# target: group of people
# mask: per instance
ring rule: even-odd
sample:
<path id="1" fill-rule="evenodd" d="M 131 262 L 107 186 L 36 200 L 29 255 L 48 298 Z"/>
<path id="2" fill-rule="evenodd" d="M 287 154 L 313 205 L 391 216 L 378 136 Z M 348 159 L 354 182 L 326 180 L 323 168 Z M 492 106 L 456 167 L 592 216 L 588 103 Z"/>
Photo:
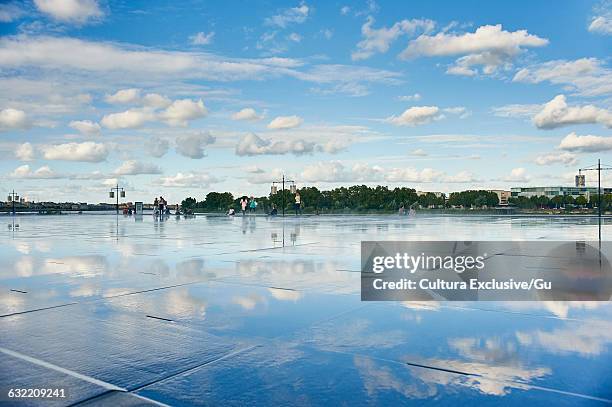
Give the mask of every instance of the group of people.
<path id="1" fill-rule="evenodd" d="M 166 200 L 161 196 L 159 198 L 155 197 L 153 204 L 154 210 L 154 214 L 157 216 L 169 215 L 170 213 L 170 209 L 168 205 Z M 180 209 L 178 203 L 176 206 L 176 214 L 180 214 Z"/>
<path id="2" fill-rule="evenodd" d="M 256 211 L 258 204 L 253 195 L 250 199 L 245 196 L 240 199 L 240 205 L 243 217 L 248 212 L 253 213 Z M 302 201 L 299 192 L 296 192 L 294 204 L 295 214 L 298 215 L 302 213 Z M 274 216 L 278 215 L 278 210 L 275 204 L 272 205 L 269 215 Z M 234 207 L 229 207 L 227 215 L 230 216 L 234 216 L 236 213 Z"/>

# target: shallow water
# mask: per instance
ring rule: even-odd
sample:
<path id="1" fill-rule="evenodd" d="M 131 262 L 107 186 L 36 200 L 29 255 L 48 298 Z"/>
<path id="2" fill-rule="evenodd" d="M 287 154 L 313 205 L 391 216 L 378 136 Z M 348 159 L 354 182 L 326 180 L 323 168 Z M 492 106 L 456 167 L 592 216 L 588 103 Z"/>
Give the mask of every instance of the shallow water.
<path id="1" fill-rule="evenodd" d="M 596 218 L 461 216 L 332 216 L 287 218 L 200 216 L 194 219 L 159 219 L 97 215 L 17 216 L 15 229 L 9 216 L 0 218 L 5 224 L 0 263 L 0 362 L 0 388 L 65 386 L 70 398 L 55 402 L 60 405 L 86 401 L 104 403 L 133 402 L 136 395 L 168 404 L 301 405 L 421 403 L 465 403 L 596 404 L 612 400 L 612 308 L 608 302 L 404 302 L 366 303 L 360 301 L 360 244 L 361 240 L 594 240 L 597 236 Z M 607 219 L 603 226 L 603 238 L 612 236 L 612 226 Z"/>

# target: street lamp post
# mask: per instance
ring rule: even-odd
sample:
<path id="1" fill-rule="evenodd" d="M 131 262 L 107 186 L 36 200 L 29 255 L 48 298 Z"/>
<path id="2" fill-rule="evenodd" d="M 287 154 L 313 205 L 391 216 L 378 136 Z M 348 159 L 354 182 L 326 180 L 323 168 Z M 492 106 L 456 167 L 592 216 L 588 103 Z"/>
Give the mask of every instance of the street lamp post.
<path id="1" fill-rule="evenodd" d="M 12 202 L 12 210 L 13 216 L 15 216 L 16 210 L 15 206 L 15 202 L 19 200 L 19 196 L 14 190 L 8 194 L 8 201 L 11 202 Z"/>
<path id="2" fill-rule="evenodd" d="M 116 197 L 116 213 L 118 216 L 119 212 L 119 196 L 120 194 L 121 198 L 125 198 L 125 192 L 124 188 L 120 187 L 119 186 L 119 185 L 114 186 L 116 187 L 111 188 L 109 195 L 110 198 Z"/>
<path id="3" fill-rule="evenodd" d="M 290 190 L 293 194 L 296 190 L 295 181 L 293 180 L 287 180 L 285 179 L 285 175 L 283 173 L 282 178 L 280 181 L 273 181 L 272 184 L 271 191 L 272 195 L 277 193 L 277 188 L 276 184 L 281 184 L 282 198 L 282 215 L 284 218 L 285 214 L 285 197 L 284 193 L 285 187 L 285 183 L 291 183 Z"/>
<path id="4" fill-rule="evenodd" d="M 599 236 L 598 234 L 600 245 L 601 243 L 601 233 L 602 211 L 602 201 L 601 178 L 601 171 L 608 170 L 612 170 L 612 166 L 606 165 L 602 167 L 600 158 L 598 160 L 598 164 L 594 165 L 584 168 L 580 168 L 579 171 L 578 177 L 576 177 L 577 183 L 579 179 L 582 179 L 581 183 L 585 181 L 582 177 L 582 171 L 598 171 L 598 228 Z"/>

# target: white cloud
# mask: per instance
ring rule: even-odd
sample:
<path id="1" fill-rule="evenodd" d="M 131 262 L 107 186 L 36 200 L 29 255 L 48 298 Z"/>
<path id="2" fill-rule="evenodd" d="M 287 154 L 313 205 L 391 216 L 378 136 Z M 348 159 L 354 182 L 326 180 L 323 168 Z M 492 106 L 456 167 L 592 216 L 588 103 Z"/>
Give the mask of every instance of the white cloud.
<path id="1" fill-rule="evenodd" d="M 513 79 L 514 82 L 534 83 L 549 82 L 553 84 L 561 85 L 567 90 L 573 91 L 582 96 L 598 96 L 612 93 L 612 70 L 604 66 L 603 62 L 596 58 L 582 58 L 570 61 L 564 60 L 555 60 L 533 65 L 519 70 L 515 75 Z"/>
<path id="2" fill-rule="evenodd" d="M 605 0 L 600 2 L 600 3 L 593 7 L 593 16 L 590 23 L 588 27 L 588 31 L 599 34 L 606 35 L 612 35 L 612 2 L 608 0 Z"/>
<path id="3" fill-rule="evenodd" d="M 141 102 L 146 106 L 156 108 L 165 108 L 171 105 L 172 101 L 168 98 L 162 95 L 155 93 L 150 93 L 141 98 Z"/>
<path id="4" fill-rule="evenodd" d="M 465 183 L 482 182 L 482 180 L 477 177 L 472 173 L 464 170 L 449 176 L 444 176 L 441 182 L 450 183 Z M 469 157 L 475 159 L 477 157 Z"/>
<path id="5" fill-rule="evenodd" d="M 301 3 L 298 7 L 294 7 L 281 10 L 279 14 L 269 17 L 265 19 L 265 24 L 268 25 L 277 26 L 281 28 L 284 28 L 291 24 L 299 24 L 305 22 L 311 10 L 305 3 Z"/>
<path id="6" fill-rule="evenodd" d="M 185 135 L 177 137 L 176 142 L 176 151 L 181 155 L 194 159 L 202 159 L 205 155 L 205 147 L 215 142 L 217 140 L 213 136 L 206 132 L 202 132 L 202 133 Z"/>
<path id="7" fill-rule="evenodd" d="M 416 93 L 412 95 L 405 95 L 399 96 L 396 98 L 400 101 L 417 101 L 421 100 L 422 96 L 418 93 Z"/>
<path id="8" fill-rule="evenodd" d="M 299 139 L 278 141 L 272 142 L 273 141 L 263 139 L 253 133 L 249 133 L 241 138 L 241 139 L 237 144 L 235 150 L 236 155 L 241 156 L 266 155 L 280 155 L 290 153 L 297 155 L 306 154 L 314 152 L 317 146 L 316 143 Z"/>
<path id="9" fill-rule="evenodd" d="M 231 119 L 234 120 L 239 120 L 254 121 L 262 119 L 263 117 L 262 115 L 258 115 L 254 109 L 252 108 L 245 108 L 233 114 L 232 113 Z"/>
<path id="10" fill-rule="evenodd" d="M 534 161 L 537 165 L 544 165 L 542 166 L 557 164 L 563 164 L 567 166 L 574 165 L 577 163 L 577 158 L 574 154 L 567 152 L 560 153 L 554 153 L 544 154 L 537 157 Z"/>
<path id="11" fill-rule="evenodd" d="M 61 176 L 57 174 L 47 166 L 43 166 L 34 171 L 31 170 L 29 165 L 26 164 L 19 167 L 14 170 L 10 175 L 11 178 L 30 179 L 49 179 L 60 178 Z"/>
<path id="12" fill-rule="evenodd" d="M 31 143 L 27 142 L 26 142 L 22 144 L 21 144 L 16 148 L 15 153 L 16 158 L 22 161 L 29 161 L 34 160 L 35 156 L 34 148 L 33 147 Z"/>
<path id="13" fill-rule="evenodd" d="M 423 56 L 445 56 L 462 55 L 447 72 L 453 74 L 473 75 L 477 72 L 471 67 L 482 66 L 484 74 L 491 74 L 500 66 L 508 64 L 527 47 L 540 47 L 548 44 L 548 40 L 528 33 L 525 29 L 512 32 L 503 30 L 501 24 L 480 26 L 474 33 L 452 34 L 443 31 L 433 36 L 427 35 L 422 35 L 410 42 L 408 46 L 399 56 L 405 59 Z"/>
<path id="14" fill-rule="evenodd" d="M 502 181 L 513 182 L 527 182 L 531 179 L 529 175 L 527 173 L 526 169 L 521 167 L 522 168 L 516 168 L 512 169 L 509 175 L 504 177 Z"/>
<path id="15" fill-rule="evenodd" d="M 573 132 L 562 139 L 558 147 L 560 149 L 570 151 L 583 152 L 590 153 L 608 151 L 612 150 L 612 137 L 608 137 L 589 135 L 580 136 Z"/>
<path id="16" fill-rule="evenodd" d="M 391 116 L 385 120 L 397 126 L 414 126 L 428 123 L 433 120 L 437 120 L 442 117 L 440 110 L 437 106 L 415 106 L 406 110 L 399 116 Z"/>
<path id="17" fill-rule="evenodd" d="M 409 154 L 413 156 L 422 157 L 428 156 L 428 154 L 425 150 L 421 149 L 416 149 L 412 151 Z"/>
<path id="18" fill-rule="evenodd" d="M 47 77 L 51 81 L 57 81 L 56 72 L 63 72 L 64 85 L 84 89 L 95 84 L 107 86 L 119 86 L 127 81 L 136 85 L 149 86 L 151 82 L 158 81 L 168 84 L 194 79 L 216 81 L 247 80 L 260 80 L 272 77 L 288 77 L 332 87 L 339 85 L 398 84 L 402 75 L 398 72 L 366 67 L 335 64 L 311 64 L 306 60 L 287 58 L 229 58 L 196 51 L 180 51 L 145 48 L 132 44 L 109 43 L 86 41 L 74 38 L 39 36 L 0 36 L 0 68 L 9 70 L 18 69 L 26 76 L 35 76 L 37 81 Z"/>
<path id="19" fill-rule="evenodd" d="M 25 14 L 24 10 L 19 7 L 16 2 L 12 3 L 6 3 L 0 4 L 0 23 L 9 23 L 16 20 L 20 18 Z"/>
<path id="20" fill-rule="evenodd" d="M 199 32 L 194 35 L 189 37 L 189 39 L 193 45 L 207 45 L 211 43 L 215 35 L 215 32 L 211 32 L 207 34 L 203 32 Z"/>
<path id="21" fill-rule="evenodd" d="M 130 88 L 128 89 L 122 89 L 111 95 L 106 95 L 105 100 L 107 103 L 116 104 L 126 104 L 138 102 L 140 98 L 140 94 L 141 90 L 136 88 Z"/>
<path id="22" fill-rule="evenodd" d="M 301 42 L 302 38 L 302 36 L 297 33 L 293 32 L 295 33 L 291 33 L 288 37 L 289 40 L 297 43 Z"/>
<path id="23" fill-rule="evenodd" d="M 140 161 L 134 160 L 129 160 L 122 163 L 114 172 L 115 175 L 129 175 L 152 174 L 159 174 L 162 172 L 159 166 L 151 163 L 145 163 Z"/>
<path id="24" fill-rule="evenodd" d="M 100 162 L 106 160 L 109 153 L 109 151 L 106 145 L 100 143 L 90 142 L 76 143 L 72 143 L 60 144 L 56 145 L 44 146 L 41 149 L 43 153 L 43 157 L 48 160 L 78 161 L 87 162 Z"/>
<path id="25" fill-rule="evenodd" d="M 105 127 L 111 129 L 129 129 L 142 127 L 146 122 L 154 119 L 155 115 L 150 110 L 136 109 L 130 109 L 123 112 L 109 114 L 104 116 L 101 121 L 101 124 Z"/>
<path id="26" fill-rule="evenodd" d="M 0 111 L 0 131 L 5 130 L 20 129 L 24 129 L 29 127 L 29 121 L 27 116 L 25 112 L 21 110 L 10 108 L 8 108 Z"/>
<path id="27" fill-rule="evenodd" d="M 189 121 L 204 117 L 208 114 L 208 112 L 201 99 L 196 102 L 189 99 L 184 99 L 180 100 L 176 100 L 163 111 L 159 115 L 160 119 L 172 126 L 187 126 Z"/>
<path id="28" fill-rule="evenodd" d="M 351 8 L 348 6 L 343 6 L 342 8 L 341 6 L 340 13 L 342 15 L 346 15 L 350 12 Z"/>
<path id="29" fill-rule="evenodd" d="M 213 176 L 207 173 L 196 173 L 192 172 L 188 173 L 182 173 L 180 172 L 173 176 L 160 177 L 160 185 L 163 187 L 170 187 L 183 188 L 187 187 L 200 188 L 207 188 L 212 184 L 218 182 L 219 180 Z"/>
<path id="30" fill-rule="evenodd" d="M 361 60 L 369 58 L 377 53 L 386 53 L 393 42 L 402 35 L 412 35 L 419 30 L 425 33 L 431 32 L 435 28 L 435 24 L 432 20 L 416 19 L 399 21 L 389 28 L 384 27 L 377 29 L 372 28 L 374 22 L 374 18 L 369 16 L 361 28 L 361 32 L 364 39 L 357 44 L 357 50 L 350 55 L 353 60 Z"/>
<path id="31" fill-rule="evenodd" d="M 520 118 L 532 118 L 536 114 L 542 109 L 542 105 L 538 104 L 511 104 L 497 107 L 493 107 L 492 110 L 495 116 L 501 117 Z"/>
<path id="32" fill-rule="evenodd" d="M 386 168 L 376 165 L 372 166 L 364 163 L 357 163 L 350 167 L 345 166 L 341 161 L 329 161 L 327 162 L 320 162 L 307 166 L 302 172 L 300 178 L 310 182 L 324 182 L 328 183 L 345 182 L 380 182 L 399 183 L 403 182 L 424 183 L 434 182 L 467 183 L 477 181 L 473 174 L 466 171 L 462 171 L 454 175 L 450 176 L 441 171 L 430 168 L 425 168 L 420 170 L 413 168 Z"/>
<path id="33" fill-rule="evenodd" d="M 572 107 L 568 106 L 564 95 L 558 95 L 543 106 L 542 110 L 533 117 L 533 122 L 538 128 L 547 129 L 551 129 L 564 126 L 578 124 L 591 124 L 599 123 L 609 128 L 612 127 L 612 112 L 592 105 L 588 105 Z"/>
<path id="34" fill-rule="evenodd" d="M 150 139 L 145 143 L 145 148 L 148 153 L 152 156 L 158 158 L 164 156 L 167 152 L 169 148 L 169 144 L 168 140 L 162 139 L 158 137 L 154 137 Z"/>
<path id="35" fill-rule="evenodd" d="M 608 35 L 612 35 L 612 18 L 609 16 L 596 16 L 592 21 L 588 28 L 589 31 L 601 34 Z"/>
<path id="36" fill-rule="evenodd" d="M 104 16 L 104 14 L 100 8 L 96 0 L 33 0 L 38 10 L 52 17 L 53 19 L 65 22 L 78 23 L 84 23 L 91 19 L 98 19 Z"/>
<path id="37" fill-rule="evenodd" d="M 69 124 L 70 127 L 75 129 L 81 133 L 85 135 L 92 136 L 99 136 L 101 132 L 101 128 L 99 124 L 88 120 L 84 120 L 82 121 L 71 121 Z"/>
<path id="38" fill-rule="evenodd" d="M 294 128 L 301 125 L 303 123 L 303 119 L 298 116 L 295 115 L 291 116 L 279 116 L 274 119 L 266 126 L 270 129 L 287 129 Z"/>

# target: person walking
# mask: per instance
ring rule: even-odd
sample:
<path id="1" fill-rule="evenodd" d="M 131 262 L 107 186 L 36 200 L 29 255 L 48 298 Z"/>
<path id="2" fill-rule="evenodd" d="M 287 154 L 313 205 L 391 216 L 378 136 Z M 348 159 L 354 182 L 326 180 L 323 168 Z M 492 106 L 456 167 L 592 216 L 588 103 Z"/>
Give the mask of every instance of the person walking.
<path id="1" fill-rule="evenodd" d="M 160 216 L 164 217 L 165 211 L 166 202 L 162 196 L 160 196 L 159 201 L 159 206 L 158 204 L 159 212 Z"/>
<path id="2" fill-rule="evenodd" d="M 154 200 L 153 207 L 154 214 L 156 217 L 158 213 L 158 209 L 159 203 L 157 196 Z"/>
<path id="3" fill-rule="evenodd" d="M 301 214 L 301 197 L 299 193 L 300 192 L 296 192 L 295 199 L 294 207 L 296 216 L 299 214 Z"/>
<path id="4" fill-rule="evenodd" d="M 245 196 L 244 195 L 240 202 L 242 211 L 242 215 L 244 216 L 246 212 L 247 204 L 248 204 L 247 200 Z"/>
<path id="5" fill-rule="evenodd" d="M 253 196 L 252 195 L 250 201 L 249 205 L 249 209 L 252 214 L 254 214 L 255 211 L 257 206 L 257 203 Z"/>

